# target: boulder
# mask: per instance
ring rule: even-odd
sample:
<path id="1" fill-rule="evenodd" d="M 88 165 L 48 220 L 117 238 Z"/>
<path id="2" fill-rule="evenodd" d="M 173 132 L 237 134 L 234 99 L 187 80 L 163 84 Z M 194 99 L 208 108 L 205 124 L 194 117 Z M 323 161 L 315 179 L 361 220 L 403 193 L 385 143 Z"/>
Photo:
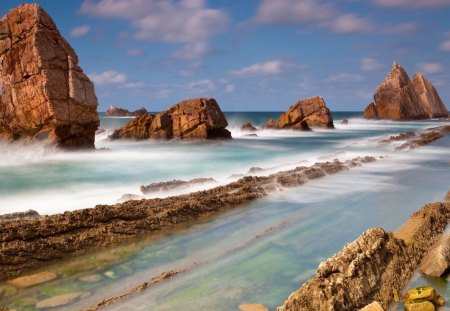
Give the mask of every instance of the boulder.
<path id="1" fill-rule="evenodd" d="M 445 234 L 436 244 L 426 255 L 423 259 L 420 266 L 419 270 L 422 274 L 436 277 L 440 277 L 447 271 L 450 266 L 450 234 Z"/>
<path id="2" fill-rule="evenodd" d="M 99 125 L 99 120 L 97 112 L 97 100 L 93 84 L 78 65 L 78 57 L 70 45 L 61 35 L 50 16 L 37 4 L 24 4 L 12 10 L 0 20 L 0 84 L 2 88 L 2 95 L 0 107 L 0 138 L 11 141 L 23 138 L 29 140 L 43 140 L 52 145 L 63 147 L 94 147 L 95 132 Z"/>
<path id="3" fill-rule="evenodd" d="M 399 121 L 404 120 L 410 120 L 425 119 L 439 117 L 448 117 L 448 111 L 431 82 L 425 79 L 421 73 L 415 73 L 412 83 L 403 67 L 394 62 L 391 71 L 385 79 L 378 86 L 374 95 L 375 102 L 368 105 L 364 112 L 364 117 L 368 119 L 390 119 Z"/>
<path id="4" fill-rule="evenodd" d="M 148 114 L 148 111 L 144 108 L 143 107 L 137 110 L 130 112 L 129 110 L 115 106 L 111 105 L 105 113 L 106 116 L 111 117 L 119 117 L 136 116 L 140 116 L 146 114 Z"/>
<path id="5" fill-rule="evenodd" d="M 134 119 L 121 128 L 114 131 L 110 138 L 113 139 L 134 139 L 138 140 L 147 139 L 171 139 L 175 138 L 182 139 L 203 139 L 226 138 L 231 138 L 231 133 L 225 129 L 228 124 L 226 119 L 215 99 L 211 98 L 198 98 L 183 101 L 158 114 L 146 114 Z"/>
<path id="6" fill-rule="evenodd" d="M 421 101 L 423 107 L 429 118 L 444 118 L 448 117 L 448 112 L 446 107 L 442 101 L 440 97 L 432 83 L 426 79 L 421 73 L 416 73 L 414 76 L 412 81 L 414 89 L 416 93 L 419 97 Z"/>
<path id="7" fill-rule="evenodd" d="M 248 122 L 246 123 L 244 123 L 241 127 L 241 131 L 257 131 L 257 128 L 252 125 L 252 123 Z"/>
<path id="8" fill-rule="evenodd" d="M 310 127 L 317 127 L 334 128 L 333 119 L 329 110 L 326 106 L 324 99 L 320 96 L 316 96 L 298 101 L 297 103 L 289 108 L 287 112 L 283 113 L 277 121 L 270 119 L 262 126 L 265 128 L 270 128 L 283 129 L 288 128 L 292 129 L 309 130 Z"/>

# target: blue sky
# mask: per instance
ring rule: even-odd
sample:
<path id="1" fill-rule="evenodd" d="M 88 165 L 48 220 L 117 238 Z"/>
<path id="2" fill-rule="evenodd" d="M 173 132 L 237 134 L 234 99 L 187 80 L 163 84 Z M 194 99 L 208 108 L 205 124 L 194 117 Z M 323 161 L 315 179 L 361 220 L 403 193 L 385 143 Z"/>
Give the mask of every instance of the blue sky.
<path id="1" fill-rule="evenodd" d="M 284 111 L 299 99 L 316 95 L 323 96 L 329 108 L 336 111 L 361 110 L 371 101 L 376 86 L 388 72 L 394 60 L 403 65 L 411 76 L 418 70 L 434 83 L 444 102 L 450 108 L 450 0 L 246 0 L 242 1 L 228 0 L 42 0 L 37 2 L 52 16 L 62 34 L 76 50 L 82 67 L 95 83 L 100 112 L 106 110 L 109 105 L 115 105 L 133 110 L 143 106 L 152 111 L 160 111 L 185 98 L 215 97 L 224 111 Z M 4 0 L 0 9 L 0 16 L 23 2 L 14 0 Z"/>

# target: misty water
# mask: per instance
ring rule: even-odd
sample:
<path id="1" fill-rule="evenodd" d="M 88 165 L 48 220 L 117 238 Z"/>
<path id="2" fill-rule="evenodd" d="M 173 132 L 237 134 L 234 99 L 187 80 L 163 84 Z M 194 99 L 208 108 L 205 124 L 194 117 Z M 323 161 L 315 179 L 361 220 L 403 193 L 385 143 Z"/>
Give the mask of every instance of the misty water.
<path id="1" fill-rule="evenodd" d="M 179 226 L 170 231 L 146 236 L 139 241 L 53 264 L 42 270 L 55 272 L 59 279 L 26 289 L 19 289 L 7 284 L 0 284 L 1 303 L 19 310 L 34 310 L 37 302 L 63 293 L 84 292 L 83 297 L 60 310 L 79 310 L 103 299 L 123 292 L 166 271 L 184 269 L 188 270 L 108 308 L 114 310 L 235 310 L 243 303 L 262 303 L 272 310 L 279 305 L 308 278 L 314 275 L 319 263 L 332 255 L 371 226 L 379 226 L 393 231 L 425 203 L 442 200 L 449 187 L 450 137 L 446 137 L 428 146 L 412 151 L 394 152 L 395 145 L 382 145 L 377 142 L 384 137 L 409 130 L 418 130 L 443 124 L 435 121 L 413 122 L 369 121 L 360 118 L 360 113 L 334 113 L 336 129 L 307 132 L 289 131 L 257 131 L 258 137 L 247 137 L 238 127 L 247 120 L 256 125 L 280 114 L 276 113 L 226 113 L 234 140 L 202 142 L 112 142 L 106 139 L 113 129 L 127 122 L 128 118 L 102 118 L 101 125 L 106 131 L 96 137 L 96 147 L 108 149 L 94 152 L 60 153 L 45 151 L 39 147 L 2 148 L 0 158 L 0 214 L 33 209 L 42 214 L 50 214 L 103 204 L 113 204 L 125 193 L 141 195 L 139 189 L 141 184 L 176 179 L 186 180 L 198 177 L 212 177 L 220 184 L 229 183 L 231 174 L 244 174 L 252 167 L 266 168 L 262 175 L 320 161 L 344 160 L 360 156 L 384 156 L 377 161 L 336 175 L 312 181 L 300 187 L 276 193 L 247 205 L 214 216 Z M 344 118 L 349 119 L 349 126 L 339 123 Z"/>

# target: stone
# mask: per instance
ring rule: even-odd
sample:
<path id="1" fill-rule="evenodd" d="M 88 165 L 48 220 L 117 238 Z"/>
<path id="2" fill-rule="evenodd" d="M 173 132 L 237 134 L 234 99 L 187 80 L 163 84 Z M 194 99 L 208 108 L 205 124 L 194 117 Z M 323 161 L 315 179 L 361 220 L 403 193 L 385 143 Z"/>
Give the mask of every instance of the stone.
<path id="1" fill-rule="evenodd" d="M 244 123 L 241 127 L 241 131 L 257 131 L 257 128 L 252 125 L 252 123 L 248 122 L 246 123 Z"/>
<path id="2" fill-rule="evenodd" d="M 372 102 L 365 108 L 364 113 L 364 118 L 369 119 L 377 119 L 378 117 L 377 111 L 374 103 Z"/>
<path id="3" fill-rule="evenodd" d="M 428 114 L 428 118 L 448 118 L 448 111 L 432 83 L 426 79 L 421 73 L 416 73 L 413 78 L 412 82 L 415 91 L 421 100 L 422 106 L 427 114 Z"/>
<path id="4" fill-rule="evenodd" d="M 56 274 L 52 272 L 42 272 L 38 273 L 21 277 L 8 281 L 8 283 L 14 286 L 21 288 L 25 288 L 33 286 L 39 284 L 51 281 L 57 278 Z"/>
<path id="5" fill-rule="evenodd" d="M 148 114 L 148 111 L 143 107 L 137 110 L 130 112 L 129 110 L 115 106 L 111 105 L 105 113 L 105 116 L 112 117 L 120 117 L 135 116 L 139 116 L 143 115 Z"/>
<path id="6" fill-rule="evenodd" d="M 94 283 L 100 281 L 102 278 L 102 276 L 98 274 L 90 274 L 92 275 L 87 275 L 79 277 L 79 280 L 83 282 L 90 283 Z"/>
<path id="7" fill-rule="evenodd" d="M 292 106 L 284 113 L 280 117 L 277 121 L 270 119 L 263 125 L 263 128 L 290 129 L 308 130 L 312 127 L 317 127 L 334 128 L 333 119 L 330 111 L 326 106 L 324 99 L 320 96 L 315 96 L 307 99 L 299 100 L 296 104 Z"/>
<path id="8" fill-rule="evenodd" d="M 242 311 L 270 311 L 264 305 L 260 304 L 242 304 L 240 305 L 239 306 L 239 310 Z"/>
<path id="9" fill-rule="evenodd" d="M 450 234 L 445 234 L 447 235 L 442 236 L 438 242 L 431 249 L 424 257 L 418 270 L 423 274 L 428 276 L 441 277 L 450 267 Z"/>
<path id="10" fill-rule="evenodd" d="M 88 292 L 73 292 L 75 293 L 71 293 L 59 295 L 43 300 L 39 301 L 36 305 L 36 309 L 43 309 L 59 307 L 67 305 L 73 303 L 77 299 L 86 297 L 90 295 Z"/>
<path id="11" fill-rule="evenodd" d="M 344 125 L 348 125 L 349 123 L 350 122 L 346 119 L 343 119 L 340 123 Z"/>
<path id="12" fill-rule="evenodd" d="M 373 302 L 361 309 L 359 310 L 362 311 L 384 311 L 384 310 L 380 304 L 376 301 Z"/>
<path id="13" fill-rule="evenodd" d="M 50 16 L 37 4 L 23 4 L 12 10 L 0 20 L 0 84 L 2 88 L 2 97 L 0 103 L 0 139 L 11 141 L 22 139 L 29 141 L 41 140 L 50 145 L 68 148 L 94 148 L 95 132 L 99 125 L 99 120 L 97 112 L 97 100 L 93 84 L 78 65 L 78 58 L 74 50 L 61 35 Z"/>
<path id="14" fill-rule="evenodd" d="M 0 223 L 9 221 L 20 220 L 28 220 L 35 219 L 41 217 L 36 211 L 32 210 L 30 210 L 23 212 L 19 212 L 7 214 L 0 215 Z"/>
<path id="15" fill-rule="evenodd" d="M 188 181 L 178 180 L 174 180 L 170 181 L 153 183 L 148 185 L 143 185 L 139 188 L 143 194 L 146 194 L 158 192 L 163 192 L 176 190 L 185 189 L 191 186 L 208 184 L 209 183 L 217 183 L 213 178 L 197 178 Z"/>
<path id="16" fill-rule="evenodd" d="M 411 302 L 406 302 L 404 305 L 404 310 L 407 311 L 435 311 L 435 307 L 431 302 L 427 301 L 409 301 Z"/>
<path id="17" fill-rule="evenodd" d="M 225 129 L 228 124 L 226 119 L 215 99 L 211 98 L 198 98 L 185 100 L 158 114 L 145 114 L 134 119 L 121 128 L 114 131 L 110 138 L 113 139 L 132 139 L 136 140 L 149 139 L 200 139 L 231 138 L 231 133 Z"/>

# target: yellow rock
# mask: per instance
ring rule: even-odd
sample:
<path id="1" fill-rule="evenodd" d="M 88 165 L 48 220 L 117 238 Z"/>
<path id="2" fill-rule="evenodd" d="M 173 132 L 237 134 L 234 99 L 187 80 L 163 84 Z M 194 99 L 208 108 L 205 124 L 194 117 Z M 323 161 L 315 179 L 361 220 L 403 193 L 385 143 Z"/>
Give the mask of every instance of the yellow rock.
<path id="1" fill-rule="evenodd" d="M 8 281 L 8 283 L 12 285 L 20 288 L 24 288 L 33 286 L 39 284 L 53 280 L 57 278 L 56 274 L 52 272 L 41 272 L 35 274 L 21 277 Z"/>
<path id="2" fill-rule="evenodd" d="M 242 304 L 240 305 L 239 306 L 239 310 L 242 311 L 268 311 L 268 308 L 261 304 Z"/>
<path id="3" fill-rule="evenodd" d="M 421 299 L 433 300 L 436 295 L 435 290 L 431 287 L 418 287 L 416 288 L 408 291 L 404 299 L 405 302 Z"/>
<path id="4" fill-rule="evenodd" d="M 376 301 L 375 301 L 370 304 L 366 306 L 362 309 L 359 311 L 384 311 L 381 305 Z"/>
<path id="5" fill-rule="evenodd" d="M 404 310 L 407 311 L 435 311 L 435 308 L 432 302 L 421 300 L 419 302 L 413 301 L 405 302 L 404 306 Z"/>

